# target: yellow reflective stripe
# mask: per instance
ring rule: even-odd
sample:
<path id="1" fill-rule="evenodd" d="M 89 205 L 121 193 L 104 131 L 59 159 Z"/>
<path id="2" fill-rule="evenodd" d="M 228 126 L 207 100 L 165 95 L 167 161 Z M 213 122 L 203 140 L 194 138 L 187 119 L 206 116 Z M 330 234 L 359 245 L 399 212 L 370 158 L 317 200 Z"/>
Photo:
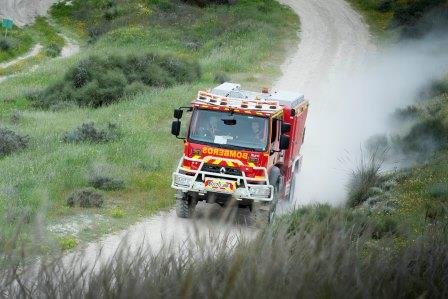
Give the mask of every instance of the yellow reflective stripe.
<path id="1" fill-rule="evenodd" d="M 191 158 L 196 159 L 198 159 L 202 156 L 198 155 L 195 155 Z"/>
<path id="2" fill-rule="evenodd" d="M 255 164 L 251 162 L 248 162 L 248 165 L 251 167 L 255 167 Z"/>
<path id="3" fill-rule="evenodd" d="M 227 165 L 231 167 L 235 166 L 234 165 L 233 162 L 229 161 L 227 161 Z"/>
<path id="4" fill-rule="evenodd" d="M 216 160 L 211 164 L 217 165 L 221 163 L 223 161 L 221 160 Z"/>

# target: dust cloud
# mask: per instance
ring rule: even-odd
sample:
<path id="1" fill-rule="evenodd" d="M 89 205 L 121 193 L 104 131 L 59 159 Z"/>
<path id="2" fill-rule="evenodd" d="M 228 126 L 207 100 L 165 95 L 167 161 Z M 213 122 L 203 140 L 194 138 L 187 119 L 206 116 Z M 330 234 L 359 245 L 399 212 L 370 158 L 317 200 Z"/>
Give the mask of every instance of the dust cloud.
<path id="1" fill-rule="evenodd" d="M 336 205 L 343 203 L 350 171 L 360 158 L 363 143 L 371 136 L 379 134 L 388 134 L 392 129 L 389 119 L 394 110 L 405 106 L 414 102 L 419 92 L 433 80 L 441 79 L 448 71 L 448 34 L 428 35 L 421 40 L 405 41 L 368 55 L 362 66 L 355 70 L 336 73 L 320 86 L 320 90 L 315 93 L 312 98 L 303 151 L 304 159 L 296 190 L 298 205 L 321 202 Z"/>

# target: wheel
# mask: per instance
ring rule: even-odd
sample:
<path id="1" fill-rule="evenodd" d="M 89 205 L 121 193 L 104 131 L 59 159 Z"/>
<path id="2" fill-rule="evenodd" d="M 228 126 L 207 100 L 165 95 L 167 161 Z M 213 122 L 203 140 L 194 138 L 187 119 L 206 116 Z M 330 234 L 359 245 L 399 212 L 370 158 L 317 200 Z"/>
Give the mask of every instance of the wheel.
<path id="1" fill-rule="evenodd" d="M 179 191 L 178 195 L 176 196 L 177 198 L 177 206 L 176 208 L 177 216 L 181 218 L 191 218 L 194 214 L 196 204 L 186 193 L 182 192 Z"/>
<path id="2" fill-rule="evenodd" d="M 295 192 L 297 181 L 297 177 L 299 173 L 300 168 L 300 164 L 297 164 L 295 168 L 293 173 L 292 174 L 292 179 L 290 186 L 290 190 L 289 194 L 288 199 L 289 202 L 293 202 L 295 194 Z"/>
<path id="3" fill-rule="evenodd" d="M 293 175 L 292 173 L 292 177 L 291 181 L 289 194 L 288 199 L 289 202 L 293 202 L 295 193 L 297 177 L 298 172 L 294 171 Z"/>
<path id="4" fill-rule="evenodd" d="M 272 202 L 261 202 L 253 203 L 251 215 L 252 223 L 255 227 L 262 228 L 268 225 L 273 220 L 275 213 L 278 200 L 278 185 L 276 184 L 274 188 L 274 194 Z"/>
<path id="5" fill-rule="evenodd" d="M 251 215 L 251 219 L 252 225 L 256 227 L 261 228 L 265 227 L 270 222 L 271 218 L 271 211 L 270 205 L 259 203 L 254 203 L 252 207 Z"/>

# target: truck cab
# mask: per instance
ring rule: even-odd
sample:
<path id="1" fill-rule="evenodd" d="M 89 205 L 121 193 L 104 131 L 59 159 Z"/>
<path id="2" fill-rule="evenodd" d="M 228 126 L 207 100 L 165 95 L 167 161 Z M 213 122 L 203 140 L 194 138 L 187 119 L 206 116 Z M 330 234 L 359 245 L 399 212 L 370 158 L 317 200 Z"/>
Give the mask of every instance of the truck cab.
<path id="1" fill-rule="evenodd" d="M 250 207 L 255 222 L 267 222 L 271 219 L 278 201 L 292 199 L 296 174 L 299 170 L 301 161 L 300 149 L 304 140 L 305 124 L 309 104 L 301 93 L 285 92 L 271 92 L 267 89 L 257 92 L 242 90 L 240 84 L 226 82 L 208 91 L 199 91 L 196 99 L 192 101 L 190 107 L 180 107 L 174 111 L 175 119 L 172 124 L 172 134 L 184 140 L 183 154 L 176 169 L 173 174 L 172 187 L 177 190 L 177 213 L 179 217 L 187 218 L 191 216 L 198 201 L 203 201 L 217 203 L 223 206 L 229 203 Z M 185 110 L 191 113 L 185 137 L 180 137 L 181 119 Z"/>

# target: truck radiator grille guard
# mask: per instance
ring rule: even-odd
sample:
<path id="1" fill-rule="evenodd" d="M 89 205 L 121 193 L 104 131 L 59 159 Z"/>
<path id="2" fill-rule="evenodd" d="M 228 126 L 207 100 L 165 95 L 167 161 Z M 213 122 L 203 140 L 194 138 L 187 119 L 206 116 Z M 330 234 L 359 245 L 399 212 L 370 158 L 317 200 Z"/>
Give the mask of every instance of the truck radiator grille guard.
<path id="1" fill-rule="evenodd" d="M 233 175 L 242 177 L 242 171 L 238 169 L 229 167 L 223 167 L 215 165 L 208 164 L 204 164 L 201 169 L 202 171 L 207 172 L 211 172 L 216 173 Z"/>
<path id="2" fill-rule="evenodd" d="M 250 167 L 255 170 L 262 170 L 265 175 L 261 178 L 248 178 L 244 172 L 236 168 L 226 167 L 222 167 L 217 165 L 207 164 L 207 162 L 213 159 L 218 159 L 218 157 L 210 156 L 199 159 L 191 158 L 183 156 L 180 160 L 176 169 L 173 173 L 172 188 L 186 192 L 195 192 L 204 195 L 209 192 L 218 192 L 214 190 L 207 189 L 204 182 L 206 178 L 218 178 L 223 180 L 236 181 L 236 189 L 232 191 L 219 190 L 219 193 L 229 194 L 237 199 L 250 199 L 256 202 L 263 201 L 272 201 L 274 188 L 269 182 L 268 173 L 266 167 Z M 185 161 L 201 163 L 196 171 L 189 168 L 183 167 Z M 242 165 L 242 161 L 219 157 L 221 161 L 232 162 L 237 165 Z"/>

